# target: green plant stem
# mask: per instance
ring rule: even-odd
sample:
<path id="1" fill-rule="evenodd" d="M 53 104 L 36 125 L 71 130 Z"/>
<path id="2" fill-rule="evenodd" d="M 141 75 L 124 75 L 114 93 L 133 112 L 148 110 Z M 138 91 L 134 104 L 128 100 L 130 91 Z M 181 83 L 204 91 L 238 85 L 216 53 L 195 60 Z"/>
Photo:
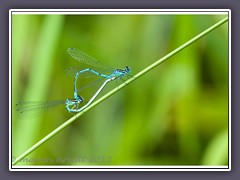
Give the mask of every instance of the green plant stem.
<path id="1" fill-rule="evenodd" d="M 65 122 L 57 128 L 43 138 L 27 150 L 17 158 L 15 160 L 12 164 L 12 165 L 16 165 L 19 161 L 28 155 L 36 149 L 41 145 L 51 138 L 66 127 L 73 122 L 79 117 L 100 103 L 104 100 L 108 98 L 115 93 L 123 88 L 128 84 L 132 82 L 138 78 L 142 76 L 152 69 L 179 52 L 184 49 L 190 45 L 194 42 L 201 38 L 215 29 L 223 24 L 228 21 L 228 17 L 227 17 L 212 26 L 196 36 L 185 43 L 171 52 L 165 56 L 141 71 L 140 72 L 129 79 L 124 83 L 115 88 L 94 102 L 87 107 L 82 111 L 77 114 Z"/>

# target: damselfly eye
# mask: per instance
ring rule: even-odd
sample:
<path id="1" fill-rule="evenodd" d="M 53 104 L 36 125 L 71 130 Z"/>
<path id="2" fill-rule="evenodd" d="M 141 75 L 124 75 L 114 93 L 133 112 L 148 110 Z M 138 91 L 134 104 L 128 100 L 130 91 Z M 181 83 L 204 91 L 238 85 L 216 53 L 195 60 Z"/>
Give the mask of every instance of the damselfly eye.
<path id="1" fill-rule="evenodd" d="M 77 94 L 78 99 L 77 100 L 81 102 L 85 101 L 84 100 L 83 97 L 82 97 L 78 95 Z"/>
<path id="2" fill-rule="evenodd" d="M 126 66 L 125 68 L 126 72 L 130 72 L 131 68 L 130 70 L 130 67 Z"/>

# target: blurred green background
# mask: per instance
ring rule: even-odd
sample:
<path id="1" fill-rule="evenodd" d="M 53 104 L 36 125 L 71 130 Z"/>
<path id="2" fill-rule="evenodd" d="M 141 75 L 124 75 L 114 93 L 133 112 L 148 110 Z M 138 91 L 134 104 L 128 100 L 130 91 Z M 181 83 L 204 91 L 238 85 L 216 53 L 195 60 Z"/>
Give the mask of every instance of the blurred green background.
<path id="1" fill-rule="evenodd" d="M 25 165 L 181 165 L 228 165 L 228 25 L 226 23 L 215 30 L 128 86 L 92 109 L 32 153 L 20 164 Z M 12 15 L 12 103 L 13 107 L 12 132 L 12 152 L 13 158 L 18 156 L 50 132 L 67 120 L 72 116 L 65 109 L 64 105 L 33 118 L 20 119 L 16 117 L 14 106 L 18 101 L 31 101 L 65 99 L 73 96 L 73 78 L 66 76 L 65 69 L 78 63 L 67 54 L 67 48 L 74 47 L 89 54 L 105 64 L 121 69 L 127 65 L 131 67 L 133 75 L 181 45 L 201 32 L 225 17 L 224 15 Z M 106 92 L 118 85 L 113 82 L 105 88 Z"/>

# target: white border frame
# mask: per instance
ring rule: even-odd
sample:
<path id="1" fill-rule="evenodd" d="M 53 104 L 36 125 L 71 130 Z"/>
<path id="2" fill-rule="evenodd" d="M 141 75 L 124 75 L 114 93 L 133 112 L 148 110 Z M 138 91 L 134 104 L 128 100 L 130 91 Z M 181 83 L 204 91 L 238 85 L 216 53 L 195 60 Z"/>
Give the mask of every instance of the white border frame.
<path id="1" fill-rule="evenodd" d="M 231 10 L 229 9 L 10 9 L 9 12 L 9 88 L 10 92 L 9 99 L 9 170 L 12 171 L 231 171 Z M 229 144 L 228 156 L 229 162 L 228 166 L 16 166 L 18 165 L 12 166 L 12 145 L 11 147 L 12 141 L 11 142 L 12 135 L 12 117 L 11 113 L 12 105 L 11 107 L 12 100 L 11 96 L 12 82 L 12 59 L 11 52 L 12 42 L 11 35 L 12 27 L 11 16 L 14 14 L 62 14 L 66 15 L 75 14 L 81 15 L 85 14 L 92 15 L 98 14 L 105 15 L 116 14 L 120 15 L 122 14 L 126 15 L 141 14 L 147 15 L 158 14 L 177 15 L 182 14 L 197 15 L 195 14 L 204 15 L 211 15 L 220 14 L 229 16 L 228 22 L 229 34 L 229 40 L 228 44 L 229 48 L 229 56 L 228 54 L 229 62 L 229 70 L 228 74 L 229 78 L 229 87 L 228 91 L 229 99 L 228 103 L 229 103 L 228 109 L 229 113 L 228 120 L 228 131 L 229 139 L 228 146 Z"/>

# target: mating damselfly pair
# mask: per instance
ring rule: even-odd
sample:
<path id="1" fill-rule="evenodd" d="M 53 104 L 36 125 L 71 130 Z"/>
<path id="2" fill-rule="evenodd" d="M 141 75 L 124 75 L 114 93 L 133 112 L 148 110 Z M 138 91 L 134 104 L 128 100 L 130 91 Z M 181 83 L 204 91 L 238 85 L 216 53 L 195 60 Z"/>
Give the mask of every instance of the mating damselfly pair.
<path id="1" fill-rule="evenodd" d="M 94 58 L 87 54 L 81 51 L 74 48 L 68 48 L 68 52 L 73 58 L 87 66 L 87 68 L 77 67 L 72 67 L 67 69 L 68 73 L 74 74 L 74 87 L 73 98 L 69 98 L 64 100 L 59 100 L 40 102 L 42 101 L 32 101 L 20 102 L 16 104 L 16 109 L 19 114 L 22 114 L 35 111 L 39 111 L 48 110 L 53 108 L 59 105 L 65 104 L 65 107 L 69 113 L 75 113 L 80 112 L 90 105 L 103 89 L 107 84 L 108 82 L 113 81 L 117 79 L 121 79 L 124 77 L 129 75 L 131 71 L 127 65 L 124 69 L 115 69 L 105 65 L 101 63 Z M 90 74 L 106 80 L 103 83 L 98 89 L 92 96 L 90 100 L 86 103 L 83 97 L 79 93 L 82 87 L 78 88 L 77 86 L 77 82 L 80 76 L 85 76 L 89 75 Z"/>

